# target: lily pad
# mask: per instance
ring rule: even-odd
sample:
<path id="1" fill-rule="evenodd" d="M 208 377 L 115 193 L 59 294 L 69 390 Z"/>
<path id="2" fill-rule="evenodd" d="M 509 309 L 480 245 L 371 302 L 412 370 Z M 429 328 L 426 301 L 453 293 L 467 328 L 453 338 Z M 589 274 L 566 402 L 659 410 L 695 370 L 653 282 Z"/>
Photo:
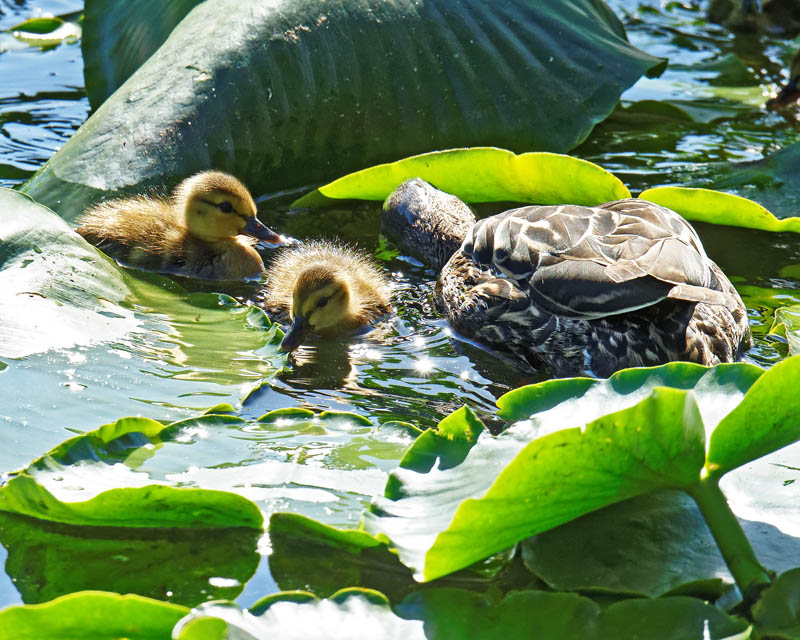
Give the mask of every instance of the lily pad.
<path id="1" fill-rule="evenodd" d="M 775 322 L 771 331 L 776 332 L 781 328 L 787 340 L 790 354 L 795 355 L 800 354 L 800 306 L 795 305 L 791 306 L 778 308 L 775 312 Z"/>
<path id="2" fill-rule="evenodd" d="M 157 443 L 164 432 L 176 428 L 143 418 L 127 418 L 67 441 L 33 463 L 24 471 L 14 474 L 0 489 L 0 510 L 48 521 L 74 525 L 161 528 L 205 528 L 242 527 L 260 529 L 263 521 L 260 511 L 251 501 L 229 492 L 200 489 L 181 489 L 154 483 L 148 474 L 137 473 L 124 464 L 142 448 Z M 238 418 L 226 416 L 205 417 L 220 422 L 242 422 Z M 121 488 L 103 489 L 108 485 Z"/>
<path id="3" fill-rule="evenodd" d="M 387 484 L 386 498 L 376 498 L 364 521 L 367 531 L 387 535 L 404 563 L 416 570 L 418 578 L 432 579 L 468 565 L 523 539 L 608 504 L 656 489 L 690 488 L 700 481 L 700 472 L 706 463 L 705 440 L 710 433 L 709 469 L 727 470 L 769 452 L 800 436 L 800 425 L 792 424 L 793 401 L 772 422 L 765 407 L 775 405 L 784 385 L 797 384 L 799 360 L 791 359 L 765 373 L 749 365 L 724 365 L 709 369 L 682 362 L 646 370 L 624 370 L 606 381 L 579 379 L 552 381 L 514 391 L 498 401 L 502 415 L 519 421 L 497 437 L 483 435 L 464 455 L 463 444 L 430 431 L 419 437 Z M 455 453 L 463 462 L 455 466 L 418 464 L 419 455 L 446 460 Z M 740 434 L 746 420 L 764 420 L 765 427 L 748 440 Z M 766 402 L 764 394 L 773 387 L 778 395 Z M 754 402 L 761 406 L 761 414 L 753 413 Z M 753 400 L 743 393 L 752 389 Z"/>
<path id="4" fill-rule="evenodd" d="M 797 640 L 800 636 L 800 589 L 800 567 L 787 572 L 779 576 L 763 593 L 759 601 L 753 608 L 753 618 L 759 631 L 766 637 L 787 640 Z"/>
<path id="5" fill-rule="evenodd" d="M 43 16 L 27 20 L 7 30 L 17 39 L 32 46 L 45 47 L 51 47 L 63 42 L 72 43 L 76 42 L 81 38 L 82 30 L 78 23 L 68 22 L 56 17 L 47 17 Z"/>
<path id="6" fill-rule="evenodd" d="M 435 0 L 422 4 L 409 0 L 369 5 L 348 0 L 333 0 L 324 4 L 291 0 L 243 6 L 235 0 L 207 0 L 188 13 L 154 54 L 112 95 L 22 189 L 71 221 L 90 203 L 115 193 L 169 186 L 189 174 L 211 166 L 237 175 L 256 193 L 273 192 L 328 179 L 356 169 L 435 149 L 494 144 L 517 150 L 565 151 L 582 141 L 595 124 L 611 113 L 621 92 L 645 73 L 659 73 L 665 63 L 630 46 L 620 23 L 604 5 L 593 0 L 519 0 L 490 6 L 479 0 Z M 154 17 L 146 11 L 150 1 L 112 5 L 130 16 L 130 31 Z M 116 49 L 115 32 L 107 30 L 92 51 L 104 61 Z M 93 65 L 92 52 L 86 49 L 87 64 Z"/>
<path id="7" fill-rule="evenodd" d="M 134 595 L 124 595 L 102 592 L 86 591 L 65 596 L 44 604 L 15 606 L 0 611 L 0 640 L 41 640 L 45 639 L 98 640 L 116 640 L 123 637 L 132 640 L 162 640 L 168 637 L 176 623 L 189 612 L 188 608 Z"/>
<path id="8" fill-rule="evenodd" d="M 749 228 L 775 232 L 800 232 L 800 218 L 795 217 L 791 218 L 779 219 L 759 204 L 742 197 L 714 190 L 676 187 L 659 187 L 643 191 L 638 197 L 672 209 L 688 220 L 693 221 Z"/>
<path id="9" fill-rule="evenodd" d="M 195 609 L 176 626 L 173 636 L 177 640 L 201 640 L 224 637 L 213 634 L 212 630 L 201 623 L 208 618 L 218 618 L 226 623 L 229 636 L 245 640 L 265 640 L 276 636 L 286 640 L 307 640 L 329 638 L 347 638 L 353 640 L 371 640 L 378 638 L 397 640 L 425 640 L 427 636 L 420 621 L 403 619 L 394 614 L 381 594 L 361 589 L 348 589 L 333 595 L 329 600 L 309 600 L 302 598 L 300 602 L 293 594 L 271 596 L 269 605 L 257 616 L 239 609 L 232 604 L 210 603 Z"/>
<path id="10" fill-rule="evenodd" d="M 620 180 L 600 167 L 585 160 L 551 153 L 526 153 L 517 155 L 507 150 L 487 147 L 483 148 L 457 149 L 427 153 L 356 172 L 319 188 L 294 202 L 293 207 L 329 205 L 340 199 L 384 200 L 401 183 L 410 178 L 419 177 L 467 202 L 479 203 L 484 202 L 507 201 L 524 203 L 553 204 L 567 203 L 589 205 L 630 197 L 630 192 Z"/>
<path id="11" fill-rule="evenodd" d="M 164 599 L 187 606 L 196 606 L 211 599 L 235 599 L 258 568 L 261 557 L 257 550 L 262 531 L 249 528 L 156 530 L 110 527 L 85 527 L 60 525 L 4 513 L 0 515 L 0 542 L 8 551 L 4 569 L 26 604 L 40 603 L 74 592 L 91 589 L 122 593 L 135 593 L 147 597 Z"/>
<path id="12" fill-rule="evenodd" d="M 38 352 L 116 340 L 140 327 L 140 322 L 129 309 L 123 308 L 120 304 L 131 292 L 118 270 L 52 212 L 19 193 L 8 189 L 0 189 L 0 208 L 3 212 L 3 224 L 0 234 L 0 299 L 0 357 L 19 358 Z"/>

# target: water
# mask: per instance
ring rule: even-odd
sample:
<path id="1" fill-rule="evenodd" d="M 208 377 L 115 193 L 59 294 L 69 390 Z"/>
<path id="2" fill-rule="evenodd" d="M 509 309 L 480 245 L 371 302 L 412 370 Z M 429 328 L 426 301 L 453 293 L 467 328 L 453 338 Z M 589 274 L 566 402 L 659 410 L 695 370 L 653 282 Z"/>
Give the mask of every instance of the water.
<path id="1" fill-rule="evenodd" d="M 204 337 L 192 321 L 194 299 L 186 298 L 182 307 L 139 292 L 135 312 L 151 320 L 157 315 L 164 325 L 157 341 L 145 336 L 101 350 L 79 349 L 0 363 L 0 382 L 19 390 L 14 410 L 0 422 L 11 446 L 0 452 L 0 472 L 24 465 L 73 434 L 133 413 L 170 421 L 182 418 L 216 402 L 241 403 L 236 412 L 248 422 L 244 426 L 195 434 L 160 448 L 138 471 L 186 486 L 251 487 L 251 474 L 268 464 L 299 465 L 310 485 L 263 480 L 257 500 L 264 512 L 295 510 L 338 526 L 354 526 L 374 487 L 398 461 L 411 438 L 380 427 L 312 426 L 301 431 L 260 425 L 255 419 L 274 409 L 302 406 L 312 410 L 352 411 L 376 424 L 398 419 L 426 429 L 466 402 L 492 427 L 501 427 L 493 418 L 494 402 L 503 392 L 533 380 L 479 347 L 459 340 L 432 311 L 432 271 L 385 250 L 379 240 L 377 206 L 286 215 L 284 201 L 264 200 L 261 205 L 262 220 L 295 237 L 339 237 L 381 256 L 394 282 L 397 313 L 367 336 L 301 348 L 292 366 L 271 375 L 279 364 L 269 346 L 253 345 L 252 334 L 238 342 L 236 326 L 209 324 Z M 703 21 L 703 9 L 694 3 L 649 2 L 649 11 L 632 2 L 618 0 L 612 4 L 625 19 L 631 41 L 646 51 L 671 58 L 672 66 L 660 79 L 644 79 L 623 95 L 622 107 L 574 152 L 618 174 L 634 193 L 656 185 L 718 186 L 730 175 L 732 162 L 752 162 L 800 139 L 795 116 L 767 112 L 761 105 L 784 77 L 784 63 L 796 45 L 774 35 L 738 35 Z M 25 181 L 87 119 L 89 108 L 83 90 L 80 44 L 63 44 L 49 50 L 18 48 L 0 52 L 0 185 L 13 187 Z M 746 358 L 767 367 L 786 355 L 785 340 L 768 334 L 776 306 L 800 303 L 797 279 L 784 267 L 800 263 L 796 237 L 698 225 L 707 249 L 738 286 L 747 304 L 756 341 Z M 0 0 L 0 30 L 43 11 L 66 16 L 80 10 L 82 3 L 65 0 Z M 794 215 L 800 199 L 793 191 L 742 186 L 737 191 L 764 203 L 780 215 Z M 44 597 L 42 591 L 20 587 L 19 562 L 9 560 L 5 577 L 0 574 L 0 606 Z M 280 587 L 263 558 L 237 599 L 243 606 Z M 64 545 L 65 532 L 22 535 L 22 523 L 0 521 L 9 555 L 22 554 L 20 543 L 6 542 L 40 535 Z M 369 472 L 371 480 L 359 491 L 327 472 Z M 690 117 L 655 111 L 647 106 L 649 100 L 670 101 Z M 228 291 L 243 299 L 253 296 L 253 290 Z M 266 538 L 257 548 L 264 554 L 270 549 Z"/>

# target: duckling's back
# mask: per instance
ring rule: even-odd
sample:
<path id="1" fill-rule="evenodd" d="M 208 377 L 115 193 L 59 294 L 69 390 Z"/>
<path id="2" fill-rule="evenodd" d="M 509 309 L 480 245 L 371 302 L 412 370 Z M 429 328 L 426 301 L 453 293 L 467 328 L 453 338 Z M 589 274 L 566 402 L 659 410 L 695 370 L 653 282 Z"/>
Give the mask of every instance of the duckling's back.
<path id="1" fill-rule="evenodd" d="M 86 211 L 80 219 L 81 225 L 75 230 L 92 244 L 124 263 L 156 271 L 179 271 L 186 261 L 185 251 L 186 227 L 169 200 L 139 196 L 130 198 L 103 202 Z"/>

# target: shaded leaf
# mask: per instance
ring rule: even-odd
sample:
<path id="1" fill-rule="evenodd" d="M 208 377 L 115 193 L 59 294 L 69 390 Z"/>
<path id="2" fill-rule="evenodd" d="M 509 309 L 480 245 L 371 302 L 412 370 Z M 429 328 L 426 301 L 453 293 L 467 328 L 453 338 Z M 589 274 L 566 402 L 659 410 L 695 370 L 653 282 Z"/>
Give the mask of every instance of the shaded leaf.
<path id="1" fill-rule="evenodd" d="M 420 177 L 446 192 L 455 195 L 466 202 L 483 202 L 506 201 L 547 205 L 566 203 L 592 205 L 630 197 L 629 191 L 619 179 L 595 164 L 573 157 L 549 153 L 526 153 L 518 155 L 506 150 L 486 147 L 432 152 L 373 167 L 342 177 L 304 196 L 293 203 L 294 207 L 329 205 L 340 199 L 384 200 L 401 183 L 409 178 Z"/>
<path id="2" fill-rule="evenodd" d="M 520 0 L 488 5 L 481 0 L 434 0 L 420 4 L 410 0 L 373 4 L 350 0 L 334 0 L 324 3 L 289 0 L 244 6 L 235 0 L 206 0 L 187 14 L 153 55 L 149 57 L 22 189 L 71 220 L 89 203 L 119 192 L 168 186 L 201 169 L 213 167 L 238 175 L 255 193 L 274 192 L 332 178 L 363 167 L 435 149 L 494 144 L 517 150 L 567 151 L 612 111 L 621 92 L 646 72 L 659 72 L 665 64 L 628 44 L 620 23 L 604 5 L 593 0 Z M 112 5 L 129 16 L 128 33 L 152 19 L 149 0 Z M 104 31 L 102 39 L 85 52 L 90 67 L 116 49 L 115 31 Z M 154 15 L 169 22 L 169 10 Z M 175 0 L 177 9 L 187 7 L 185 0 Z"/>
<path id="3" fill-rule="evenodd" d="M 786 337 L 789 347 L 789 353 L 792 355 L 800 355 L 800 306 L 795 305 L 776 309 L 775 314 L 775 322 L 770 332 L 777 332 L 782 329 L 782 334 Z"/>
<path id="4" fill-rule="evenodd" d="M 752 608 L 753 619 L 759 632 L 766 637 L 779 639 L 795 640 L 800 638 L 800 567 L 787 572 L 779 576 L 762 594 L 759 600 Z"/>

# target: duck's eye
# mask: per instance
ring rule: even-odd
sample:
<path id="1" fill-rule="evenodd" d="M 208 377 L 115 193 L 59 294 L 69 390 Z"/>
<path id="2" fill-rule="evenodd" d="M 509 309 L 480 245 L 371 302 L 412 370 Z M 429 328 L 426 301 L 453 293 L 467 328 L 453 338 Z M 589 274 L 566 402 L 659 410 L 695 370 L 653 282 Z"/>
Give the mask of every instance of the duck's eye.
<path id="1" fill-rule="evenodd" d="M 316 307 L 318 308 L 322 308 L 326 306 L 329 300 L 329 297 L 321 297 L 317 302 Z"/>
<path id="2" fill-rule="evenodd" d="M 232 213 L 234 210 L 233 206 L 229 201 L 224 201 L 218 205 L 221 211 L 225 213 Z"/>

